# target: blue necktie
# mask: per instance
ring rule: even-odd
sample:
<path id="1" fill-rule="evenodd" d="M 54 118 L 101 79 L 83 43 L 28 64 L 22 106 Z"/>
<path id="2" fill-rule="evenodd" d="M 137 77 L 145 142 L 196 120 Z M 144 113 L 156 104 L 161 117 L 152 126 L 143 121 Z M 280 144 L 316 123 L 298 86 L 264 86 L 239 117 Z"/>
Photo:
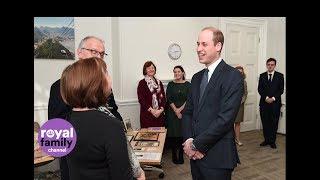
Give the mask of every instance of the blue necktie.
<path id="1" fill-rule="evenodd" d="M 201 82 L 200 87 L 200 94 L 199 103 L 202 97 L 206 87 L 208 83 L 208 71 L 207 67 L 204 71 Z"/>

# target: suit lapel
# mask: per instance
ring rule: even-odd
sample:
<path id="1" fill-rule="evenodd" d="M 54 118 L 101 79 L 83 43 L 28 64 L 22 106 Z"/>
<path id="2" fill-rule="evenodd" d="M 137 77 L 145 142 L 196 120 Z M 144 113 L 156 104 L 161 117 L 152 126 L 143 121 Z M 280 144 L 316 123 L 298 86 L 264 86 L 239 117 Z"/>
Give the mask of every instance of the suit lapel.
<path id="1" fill-rule="evenodd" d="M 194 91 L 196 97 L 195 100 L 194 105 L 195 103 L 196 107 L 199 107 L 200 90 L 200 85 L 202 77 L 204 71 L 203 69 L 201 73 L 202 75 L 197 77 L 197 78 L 194 82 L 196 83 L 195 88 L 196 86 L 195 91 L 195 93 Z"/>
<path id="2" fill-rule="evenodd" d="M 277 82 L 278 75 L 277 77 L 277 72 L 275 71 L 273 76 L 272 83 L 270 84 L 273 84 L 276 80 Z"/>
<path id="3" fill-rule="evenodd" d="M 223 60 L 218 64 L 218 65 L 214 71 L 208 83 L 208 85 L 207 85 L 203 94 L 203 96 L 199 104 L 198 109 L 198 113 L 202 107 L 204 103 L 204 101 L 205 101 L 209 91 L 210 91 L 210 89 L 214 88 L 215 85 L 217 81 L 221 74 L 221 72 L 223 68 L 226 64 Z M 198 93 L 199 95 L 199 92 Z"/>

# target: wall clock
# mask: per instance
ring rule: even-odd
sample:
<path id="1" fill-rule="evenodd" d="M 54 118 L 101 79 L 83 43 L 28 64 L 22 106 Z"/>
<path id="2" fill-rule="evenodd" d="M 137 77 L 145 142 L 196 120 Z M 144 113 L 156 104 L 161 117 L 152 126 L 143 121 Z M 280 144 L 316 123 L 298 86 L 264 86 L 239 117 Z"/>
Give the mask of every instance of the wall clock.
<path id="1" fill-rule="evenodd" d="M 180 58 L 182 53 L 182 51 L 180 45 L 179 45 L 176 43 L 171 43 L 173 44 L 169 45 L 168 52 L 169 57 L 173 60 L 176 60 Z"/>

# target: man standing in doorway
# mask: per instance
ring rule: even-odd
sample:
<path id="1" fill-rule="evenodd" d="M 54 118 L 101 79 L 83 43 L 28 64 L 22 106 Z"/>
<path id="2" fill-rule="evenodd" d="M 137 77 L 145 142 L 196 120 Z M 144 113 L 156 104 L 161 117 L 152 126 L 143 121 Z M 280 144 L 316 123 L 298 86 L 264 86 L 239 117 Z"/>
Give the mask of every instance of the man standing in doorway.
<path id="1" fill-rule="evenodd" d="M 231 175 L 234 168 L 240 163 L 234 139 L 235 137 L 233 127 L 237 113 L 239 109 L 243 93 L 243 78 L 239 71 L 229 65 L 220 57 L 224 41 L 223 33 L 219 30 L 213 27 L 205 27 L 200 33 L 198 37 L 197 48 L 197 53 L 199 58 L 199 62 L 205 65 L 205 68 L 194 75 L 191 81 L 191 89 L 187 100 L 185 109 L 183 113 L 182 122 L 184 141 L 184 151 L 190 159 L 191 171 L 193 180 L 207 180 L 211 179 L 218 180 L 231 180 Z"/>
<path id="2" fill-rule="evenodd" d="M 51 85 L 50 94 L 48 106 L 48 119 L 59 118 L 66 119 L 67 115 L 72 111 L 71 107 L 64 103 L 60 93 L 60 79 Z M 79 59 L 83 59 L 93 57 L 98 57 L 103 59 L 105 55 L 105 49 L 103 40 L 94 36 L 88 36 L 82 39 L 77 50 L 77 54 Z M 111 95 L 107 98 L 107 106 L 111 113 L 119 120 L 123 121 L 123 120 L 120 114 L 117 110 L 118 108 L 115 102 L 113 93 L 111 91 Z M 61 180 L 69 180 L 69 172 L 67 162 L 65 157 L 61 157 L 60 162 Z"/>
<path id="3" fill-rule="evenodd" d="M 284 78 L 283 74 L 274 70 L 276 65 L 276 60 L 273 58 L 269 58 L 266 62 L 267 72 L 260 74 L 259 80 L 258 91 L 261 97 L 259 105 L 260 107 L 260 113 L 263 129 L 264 141 L 259 145 L 262 146 L 270 145 L 271 148 L 275 149 L 277 148 L 275 143 L 276 141 L 276 134 L 277 132 L 280 113 L 280 109 L 282 104 L 281 101 L 281 96 L 284 90 Z"/>

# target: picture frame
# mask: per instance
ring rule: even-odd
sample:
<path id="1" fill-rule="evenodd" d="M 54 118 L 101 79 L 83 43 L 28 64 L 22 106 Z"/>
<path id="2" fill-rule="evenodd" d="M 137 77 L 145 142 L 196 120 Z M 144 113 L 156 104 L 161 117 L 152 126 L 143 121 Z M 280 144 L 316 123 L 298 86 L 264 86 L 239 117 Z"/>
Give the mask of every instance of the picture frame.
<path id="1" fill-rule="evenodd" d="M 135 146 L 146 147 L 156 147 L 160 145 L 160 142 L 158 141 L 137 141 L 135 144 Z"/>
<path id="2" fill-rule="evenodd" d="M 157 141 L 159 136 L 159 132 L 138 132 L 135 137 L 135 140 L 138 141 Z"/>
<path id="3" fill-rule="evenodd" d="M 75 60 L 75 28 L 74 17 L 34 17 L 34 59 L 49 60 L 55 59 L 68 60 Z"/>

